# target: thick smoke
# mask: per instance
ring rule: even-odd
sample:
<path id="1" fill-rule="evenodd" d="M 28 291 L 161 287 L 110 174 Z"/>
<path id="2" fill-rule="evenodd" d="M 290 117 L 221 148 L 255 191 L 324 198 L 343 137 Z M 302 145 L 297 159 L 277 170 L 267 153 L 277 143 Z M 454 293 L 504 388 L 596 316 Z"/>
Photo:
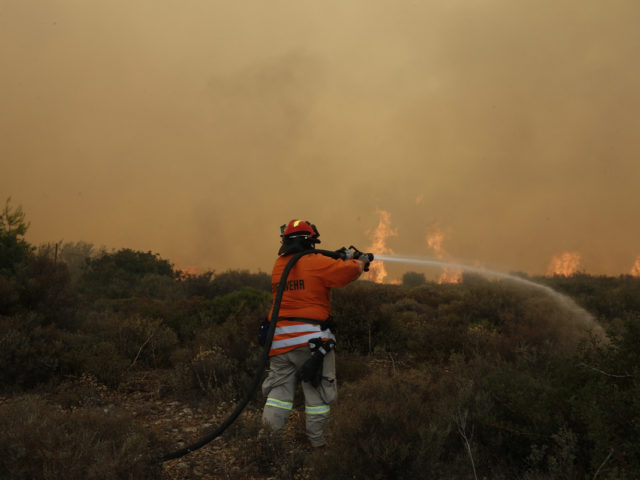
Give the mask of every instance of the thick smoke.
<path id="1" fill-rule="evenodd" d="M 0 61 L 2 65 L 0 133 L 0 194 L 22 205 L 32 225 L 28 239 L 34 243 L 62 240 L 155 251 L 177 263 L 217 269 L 242 268 L 269 270 L 278 247 L 278 225 L 299 216 L 318 224 L 323 247 L 366 246 L 381 209 L 390 211 L 397 234 L 387 246 L 398 253 L 431 254 L 424 237 L 436 221 L 446 235 L 446 252 L 456 259 L 484 262 L 534 274 L 544 274 L 551 258 L 566 251 L 579 252 L 585 272 L 610 274 L 629 273 L 640 251 L 640 204 L 637 186 L 640 152 L 637 136 L 640 101 L 638 62 L 640 3 L 635 0 L 554 2 L 495 0 L 476 2 L 443 0 L 420 2 L 408 0 L 195 2 L 34 0 L 4 2 L 0 8 Z"/>

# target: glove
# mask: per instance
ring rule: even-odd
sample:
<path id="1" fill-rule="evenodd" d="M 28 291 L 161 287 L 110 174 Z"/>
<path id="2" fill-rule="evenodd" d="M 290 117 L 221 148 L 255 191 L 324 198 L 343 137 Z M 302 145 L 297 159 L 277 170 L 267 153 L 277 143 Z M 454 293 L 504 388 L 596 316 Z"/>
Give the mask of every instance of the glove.
<path id="1" fill-rule="evenodd" d="M 372 253 L 368 253 L 358 252 L 355 257 L 355 258 L 364 262 L 364 271 L 368 271 L 369 269 L 370 262 L 374 259 L 374 255 Z"/>
<path id="2" fill-rule="evenodd" d="M 345 247 L 340 248 L 342 249 L 337 250 L 337 252 L 342 260 L 349 260 L 354 258 L 354 252 L 352 249 L 348 249 Z"/>

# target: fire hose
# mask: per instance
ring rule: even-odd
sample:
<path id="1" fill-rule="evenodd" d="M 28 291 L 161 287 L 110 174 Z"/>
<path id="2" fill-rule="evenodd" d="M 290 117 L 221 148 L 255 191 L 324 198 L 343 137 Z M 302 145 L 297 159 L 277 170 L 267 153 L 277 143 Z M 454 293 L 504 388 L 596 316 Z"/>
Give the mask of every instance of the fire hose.
<path id="1" fill-rule="evenodd" d="M 269 354 L 276 326 L 281 303 L 288 276 L 295 263 L 303 256 L 309 254 L 320 254 L 337 259 L 358 258 L 362 255 L 368 256 L 369 261 L 373 261 L 373 254 L 361 252 L 351 245 L 349 249 L 343 248 L 337 251 L 332 251 L 311 249 L 296 253 L 290 258 L 284 269 L 275 295 L 271 319 L 263 350 L 257 370 L 248 389 L 243 398 L 229 415 L 216 429 L 199 440 L 183 448 L 162 456 L 158 462 L 162 462 L 179 458 L 201 448 L 219 436 L 237 419 L 254 395 L 260 383 L 269 358 Z"/>

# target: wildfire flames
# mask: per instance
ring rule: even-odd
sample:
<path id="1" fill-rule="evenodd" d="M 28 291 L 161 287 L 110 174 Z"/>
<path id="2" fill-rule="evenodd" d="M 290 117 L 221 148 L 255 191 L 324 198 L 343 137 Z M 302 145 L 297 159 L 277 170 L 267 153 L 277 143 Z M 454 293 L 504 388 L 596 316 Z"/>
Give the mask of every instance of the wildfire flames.
<path id="1" fill-rule="evenodd" d="M 563 252 L 565 253 L 553 256 L 547 270 L 547 275 L 550 276 L 558 275 L 567 277 L 576 274 L 581 266 L 581 255 L 577 252 Z"/>
<path id="2" fill-rule="evenodd" d="M 391 228 L 391 214 L 385 210 L 378 209 L 379 223 L 372 232 L 367 232 L 370 236 L 371 242 L 366 250 L 376 255 L 394 255 L 393 250 L 386 245 L 389 237 L 398 235 L 396 229 Z M 553 255 L 546 271 L 546 276 L 559 276 L 570 277 L 583 270 L 581 253 L 574 251 L 567 251 L 557 255 Z M 436 257 L 441 260 L 451 259 L 443 246 L 445 236 L 436 224 L 430 228 L 431 232 L 426 235 L 426 241 L 428 245 L 434 252 Z M 369 270 L 364 276 L 365 279 L 379 283 L 384 283 L 388 274 L 383 261 L 377 260 L 371 263 Z M 460 283 L 464 272 L 460 269 L 443 267 L 442 271 L 438 279 L 438 283 Z M 630 272 L 632 276 L 640 278 L 640 255 L 638 255 Z M 187 267 L 182 271 L 189 274 L 197 273 L 194 267 Z M 416 203 L 420 203 L 422 199 L 422 194 L 416 198 Z M 385 283 L 401 283 L 398 281 L 387 281 Z"/>
<path id="3" fill-rule="evenodd" d="M 640 277 L 640 256 L 638 256 L 635 261 L 635 263 L 630 273 L 634 276 L 636 277 Z"/>
<path id="4" fill-rule="evenodd" d="M 375 255 L 386 254 L 391 254 L 395 253 L 385 244 L 389 236 L 397 236 L 397 231 L 390 227 L 391 222 L 390 217 L 390 213 L 384 210 L 377 210 L 379 217 L 379 222 L 371 236 L 371 242 L 367 250 Z M 386 269 L 383 261 L 375 261 L 370 264 L 369 271 L 364 278 L 378 283 L 382 283 L 387 275 Z"/>
<path id="5" fill-rule="evenodd" d="M 442 259 L 448 257 L 448 255 L 442 246 L 444 239 L 444 235 L 436 226 L 433 232 L 428 234 L 426 238 L 428 246 L 434 250 L 437 258 Z M 444 267 L 442 272 L 438 280 L 439 284 L 448 283 L 460 283 L 462 280 L 462 270 L 448 268 Z"/>

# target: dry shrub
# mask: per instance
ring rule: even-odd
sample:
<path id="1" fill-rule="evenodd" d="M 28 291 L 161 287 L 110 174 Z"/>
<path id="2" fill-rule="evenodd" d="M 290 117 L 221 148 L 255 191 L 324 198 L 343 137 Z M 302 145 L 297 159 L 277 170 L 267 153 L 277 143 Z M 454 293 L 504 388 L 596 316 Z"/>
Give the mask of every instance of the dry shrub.
<path id="1" fill-rule="evenodd" d="M 452 431 L 451 421 L 454 410 L 455 385 L 446 377 L 437 378 L 424 371 L 409 370 L 392 376 L 381 371 L 376 372 L 358 382 L 342 389 L 340 400 L 332 410 L 333 420 L 328 450 L 322 458 L 314 456 L 311 460 L 315 478 L 356 479 L 443 478 L 443 459 L 462 451 L 460 443 Z M 447 474 L 456 469 L 459 462 L 449 462 Z M 468 465 L 460 462 L 460 468 L 468 472 Z"/>
<path id="2" fill-rule="evenodd" d="M 224 323 L 200 330 L 197 336 L 197 341 L 188 349 L 176 350 L 172 356 L 174 367 L 171 383 L 175 391 L 185 393 L 197 391 L 214 397 L 222 401 L 228 401 L 243 396 L 256 371 L 262 351 L 256 340 L 258 327 L 262 317 L 258 312 L 242 315 Z"/>
<path id="3" fill-rule="evenodd" d="M 374 284 L 359 281 L 340 289 L 334 289 L 331 293 L 333 314 L 336 320 L 341 350 L 355 353 L 366 354 L 385 348 L 388 342 L 389 326 L 389 318 L 381 310 L 381 306 L 387 303 L 392 303 L 402 297 L 401 290 L 395 286 Z"/>
<path id="4" fill-rule="evenodd" d="M 124 359 L 113 342 L 93 334 L 78 332 L 71 332 L 59 329 L 53 324 L 43 326 L 39 325 L 37 316 L 30 315 L 23 317 L 5 318 L 0 321 L 0 386 L 30 388 L 56 379 L 62 375 L 80 375 L 84 373 L 95 375 L 101 382 L 111 386 L 117 386 L 129 362 Z"/>
<path id="5" fill-rule="evenodd" d="M 84 373 L 96 376 L 99 381 L 111 387 L 117 387 L 122 379 L 127 367 L 129 363 L 120 355 L 117 348 L 113 343 L 104 341 L 98 341 L 97 343 L 89 345 L 81 351 L 77 366 L 78 370 L 74 373 Z"/>
<path id="6" fill-rule="evenodd" d="M 132 366 L 136 365 L 160 368 L 169 366 L 172 353 L 178 343 L 178 339 L 175 333 L 168 327 L 162 324 L 161 320 L 148 318 L 137 315 L 128 315 L 108 313 L 92 314 L 85 323 L 83 329 L 97 336 L 101 341 L 110 342 L 117 346 L 119 354 L 128 360 L 128 363 Z"/>
<path id="7" fill-rule="evenodd" d="M 23 396 L 0 406 L 0 429 L 4 432 L 0 439 L 0 448 L 4 452 L 0 459 L 0 477 L 14 480 L 39 478 L 46 479 L 84 480 L 91 479 L 105 480 L 126 478 L 147 479 L 158 478 L 158 469 L 153 464 L 148 446 L 149 440 L 141 429 L 137 428 L 128 415 L 121 413 L 82 409 L 66 412 L 47 404 L 36 396 Z"/>
<path id="8" fill-rule="evenodd" d="M 4 318 L 0 319 L 0 386 L 10 386 L 31 387 L 40 383 L 48 381 L 59 369 L 61 356 L 63 351 L 63 334 L 52 325 L 40 326 L 37 315 L 28 315 L 23 317 Z"/>
<path id="9" fill-rule="evenodd" d="M 180 351 L 178 355 L 174 356 L 176 363 L 169 380 L 172 387 L 177 393 L 186 394 L 197 392 L 207 395 L 211 400 L 220 401 L 229 401 L 239 397 L 244 391 L 244 387 L 248 380 L 248 375 L 244 374 L 239 368 L 238 362 L 228 357 L 220 347 L 214 346 L 208 349 L 201 348 L 200 352 L 194 353 L 187 350 Z"/>
<path id="10" fill-rule="evenodd" d="M 221 398 L 231 398 L 235 393 L 233 376 L 237 371 L 237 364 L 226 356 L 219 347 L 215 347 L 209 350 L 204 350 L 198 353 L 192 360 L 190 364 L 193 379 L 201 391 Z"/>
<path id="11" fill-rule="evenodd" d="M 300 480 L 309 478 L 308 469 L 305 465 L 307 461 L 308 449 L 307 439 L 304 433 L 304 413 L 297 410 L 293 411 L 285 429 L 283 433 L 275 433 L 264 425 L 262 421 L 262 410 L 247 410 L 229 430 L 226 436 L 231 451 L 237 452 L 235 460 L 231 465 L 220 464 L 218 469 L 226 472 L 228 478 L 270 478 Z"/>
<path id="12" fill-rule="evenodd" d="M 169 327 L 162 325 L 160 320 L 134 316 L 115 319 L 115 340 L 121 352 L 134 364 L 156 367 L 169 367 L 171 354 L 178 342 L 177 336 Z"/>
<path id="13" fill-rule="evenodd" d="M 339 384 L 354 382 L 368 375 L 370 371 L 370 365 L 364 360 L 362 356 L 338 350 L 337 354 L 336 371 Z"/>
<path id="14" fill-rule="evenodd" d="M 85 374 L 78 376 L 69 376 L 63 380 L 49 386 L 47 390 L 46 398 L 48 402 L 59 406 L 64 409 L 71 410 L 81 407 L 95 407 L 104 404 L 103 396 L 110 389 L 98 380 L 95 375 Z"/>

